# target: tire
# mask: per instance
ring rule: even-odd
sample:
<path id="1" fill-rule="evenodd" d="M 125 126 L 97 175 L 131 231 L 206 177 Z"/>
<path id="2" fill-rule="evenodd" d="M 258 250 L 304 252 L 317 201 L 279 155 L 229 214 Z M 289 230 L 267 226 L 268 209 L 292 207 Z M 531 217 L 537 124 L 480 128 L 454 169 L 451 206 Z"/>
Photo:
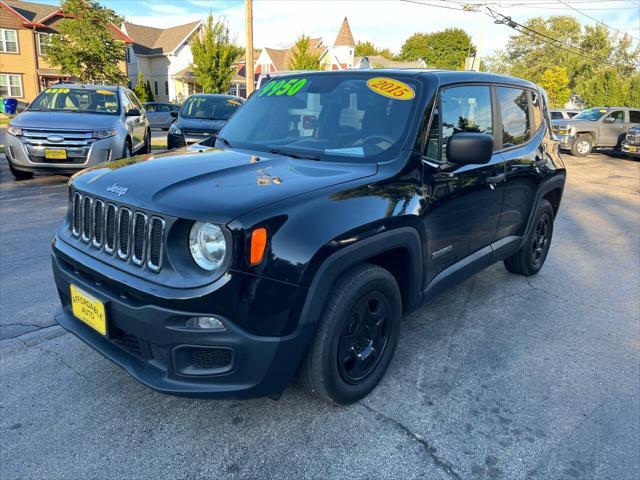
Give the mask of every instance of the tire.
<path id="1" fill-rule="evenodd" d="M 592 138 L 588 135 L 578 135 L 571 147 L 571 155 L 579 157 L 584 157 L 590 154 L 593 147 L 593 143 Z"/>
<path id="2" fill-rule="evenodd" d="M 386 270 L 375 265 L 363 264 L 352 269 L 342 276 L 332 290 L 319 323 L 315 337 L 302 366 L 301 373 L 302 381 L 308 390 L 328 401 L 341 405 L 351 404 L 366 396 L 379 382 L 389 366 L 399 339 L 402 314 L 402 305 L 400 292 L 394 277 Z"/>
<path id="3" fill-rule="evenodd" d="M 533 219 L 533 227 L 520 250 L 510 257 L 503 261 L 506 268 L 511 273 L 528 276 L 538 273 L 544 264 L 550 247 L 553 234 L 554 218 L 554 212 L 552 206 L 546 199 L 542 199 L 539 204 Z"/>
<path id="4" fill-rule="evenodd" d="M 151 149 L 150 147 L 151 139 L 151 132 L 149 128 L 146 132 L 143 146 L 141 147 L 137 153 L 138 154 L 146 154 L 150 153 Z"/>
<path id="5" fill-rule="evenodd" d="M 8 162 L 11 173 L 16 181 L 20 181 L 29 179 L 33 178 L 33 174 L 32 172 L 28 172 L 15 169 L 12 165 L 12 164 Z"/>
<path id="6" fill-rule="evenodd" d="M 127 138 L 125 141 L 125 146 L 124 144 L 122 158 L 128 158 L 132 156 L 132 149 L 130 140 Z"/>

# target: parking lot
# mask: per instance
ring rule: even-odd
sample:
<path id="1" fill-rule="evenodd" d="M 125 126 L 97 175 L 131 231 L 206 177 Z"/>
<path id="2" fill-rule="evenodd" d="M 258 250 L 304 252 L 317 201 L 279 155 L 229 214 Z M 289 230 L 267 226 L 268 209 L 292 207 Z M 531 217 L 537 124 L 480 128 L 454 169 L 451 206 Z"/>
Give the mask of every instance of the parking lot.
<path id="1" fill-rule="evenodd" d="M 347 408 L 330 407 L 307 394 L 295 384 L 278 400 L 210 401 L 170 397 L 149 390 L 54 323 L 52 314 L 58 303 L 50 268 L 49 243 L 67 208 L 66 177 L 40 176 L 25 182 L 13 182 L 4 158 L 0 157 L 0 392 L 1 478 L 290 478 L 553 479 L 628 479 L 640 477 L 640 162 L 599 154 L 582 159 L 567 156 L 568 182 L 547 263 L 539 275 L 527 278 L 511 275 L 498 263 L 444 294 L 406 319 L 397 353 L 380 386 L 364 400 Z"/>

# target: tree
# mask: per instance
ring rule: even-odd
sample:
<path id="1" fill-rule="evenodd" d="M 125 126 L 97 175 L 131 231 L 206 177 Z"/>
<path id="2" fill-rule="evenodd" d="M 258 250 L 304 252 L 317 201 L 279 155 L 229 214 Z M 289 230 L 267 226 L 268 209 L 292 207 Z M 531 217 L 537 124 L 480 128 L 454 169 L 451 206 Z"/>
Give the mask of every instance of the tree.
<path id="1" fill-rule="evenodd" d="M 510 37 L 505 49 L 497 52 L 495 56 L 487 59 L 486 66 L 488 71 L 516 76 L 538 83 L 550 80 L 548 70 L 561 65 L 567 73 L 569 90 L 578 94 L 587 105 L 601 106 L 606 105 L 638 105 L 633 88 L 635 79 L 640 73 L 637 67 L 637 60 L 640 56 L 640 44 L 635 45 L 629 36 L 616 36 L 603 25 L 587 26 L 583 27 L 578 20 L 570 16 L 554 16 L 547 18 L 538 17 L 529 19 L 525 25 L 529 34 L 518 33 Z M 555 45 L 545 36 L 556 40 Z M 539 32 L 539 35 L 531 34 L 531 31 Z"/>
<path id="2" fill-rule="evenodd" d="M 540 86 L 546 90 L 549 100 L 551 108 L 562 108 L 569 100 L 571 95 L 571 91 L 568 86 L 569 84 L 569 78 L 566 69 L 560 66 L 554 66 L 544 71 L 541 77 Z"/>
<path id="3" fill-rule="evenodd" d="M 465 59 L 476 54 L 476 47 L 472 44 L 470 36 L 462 29 L 458 28 L 450 28 L 442 31 L 431 33 L 416 33 L 407 39 L 402 46 L 399 57 L 403 60 L 416 61 L 414 60 L 423 59 L 429 67 L 459 70 L 464 68 Z"/>
<path id="4" fill-rule="evenodd" d="M 229 90 L 232 79 L 235 73 L 234 64 L 239 57 L 244 54 L 244 49 L 236 45 L 232 39 L 227 25 L 221 21 L 214 21 L 213 16 L 210 14 L 201 32 L 193 37 L 190 43 L 193 59 L 192 69 L 197 82 L 206 93 L 225 93 Z"/>
<path id="5" fill-rule="evenodd" d="M 614 68 L 607 68 L 599 71 L 593 75 L 590 79 L 586 80 L 579 85 L 577 89 L 577 93 L 584 102 L 587 107 L 610 106 L 626 106 L 627 100 L 630 96 L 627 90 L 630 86 L 628 81 L 621 77 Z"/>
<path id="6" fill-rule="evenodd" d="M 387 48 L 386 48 L 379 51 L 378 54 L 379 55 L 386 59 L 390 60 L 394 60 L 395 58 L 395 56 L 391 50 Z"/>
<path id="7" fill-rule="evenodd" d="M 58 27 L 59 35 L 52 36 L 47 52 L 47 61 L 51 66 L 60 68 L 63 73 L 77 77 L 82 82 L 106 82 L 118 84 L 126 84 L 127 76 L 120 69 L 121 62 L 125 61 L 125 43 L 113 37 L 113 25 L 119 25 L 122 21 L 113 10 L 100 6 L 96 0 L 64 0 L 60 6 L 66 17 L 61 20 Z"/>
<path id="8" fill-rule="evenodd" d="M 133 90 L 137 97 L 141 103 L 145 103 L 151 101 L 148 95 L 144 80 L 143 75 L 141 71 L 139 71 L 138 76 L 138 80 Z"/>
<path id="9" fill-rule="evenodd" d="M 377 49 L 372 42 L 368 41 L 362 42 L 358 41 L 355 47 L 355 56 L 372 56 L 380 54 Z"/>
<path id="10" fill-rule="evenodd" d="M 312 51 L 310 44 L 310 37 L 306 36 L 303 33 L 297 40 L 292 50 L 292 55 L 287 67 L 291 70 L 320 70 L 320 52 Z"/>
<path id="11" fill-rule="evenodd" d="M 154 101 L 154 94 L 153 94 L 149 80 L 147 80 L 145 85 L 144 87 L 146 94 L 146 95 L 150 102 Z"/>

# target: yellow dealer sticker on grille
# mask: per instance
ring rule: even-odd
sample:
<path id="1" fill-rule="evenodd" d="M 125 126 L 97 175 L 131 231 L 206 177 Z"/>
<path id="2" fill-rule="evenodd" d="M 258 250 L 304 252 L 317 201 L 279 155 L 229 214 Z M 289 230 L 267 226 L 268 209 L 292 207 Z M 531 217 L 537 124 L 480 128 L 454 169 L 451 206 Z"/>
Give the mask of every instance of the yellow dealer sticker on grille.
<path id="1" fill-rule="evenodd" d="M 414 90 L 408 85 L 398 80 L 385 77 L 375 77 L 368 80 L 367 83 L 368 88 L 378 94 L 391 98 L 401 100 L 409 100 L 414 98 L 415 96 Z"/>
<path id="2" fill-rule="evenodd" d="M 86 293 L 74 285 L 70 285 L 72 307 L 72 311 L 75 316 L 82 321 L 103 335 L 106 335 L 106 316 L 104 304 Z"/>

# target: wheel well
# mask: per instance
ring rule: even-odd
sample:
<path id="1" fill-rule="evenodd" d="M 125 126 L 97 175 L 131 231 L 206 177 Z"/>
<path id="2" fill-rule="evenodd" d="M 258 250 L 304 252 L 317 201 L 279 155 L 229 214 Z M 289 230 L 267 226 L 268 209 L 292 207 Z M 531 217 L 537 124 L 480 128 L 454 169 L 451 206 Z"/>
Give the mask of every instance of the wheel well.
<path id="1" fill-rule="evenodd" d="M 554 217 L 556 216 L 559 208 L 561 196 L 561 192 L 562 192 L 561 188 L 555 188 L 544 194 L 543 198 L 547 200 L 551 205 L 554 211 Z"/>
<path id="2" fill-rule="evenodd" d="M 401 294 L 403 313 L 407 313 L 409 301 L 409 289 L 415 287 L 410 285 L 411 258 L 408 250 L 404 248 L 396 248 L 382 253 L 366 259 L 365 262 L 379 266 L 385 269 L 391 273 L 395 279 L 398 285 Z"/>
<path id="3" fill-rule="evenodd" d="M 596 140 L 594 132 L 578 132 L 577 131 L 576 136 L 581 135 L 589 136 L 591 140 L 595 147 Z"/>

